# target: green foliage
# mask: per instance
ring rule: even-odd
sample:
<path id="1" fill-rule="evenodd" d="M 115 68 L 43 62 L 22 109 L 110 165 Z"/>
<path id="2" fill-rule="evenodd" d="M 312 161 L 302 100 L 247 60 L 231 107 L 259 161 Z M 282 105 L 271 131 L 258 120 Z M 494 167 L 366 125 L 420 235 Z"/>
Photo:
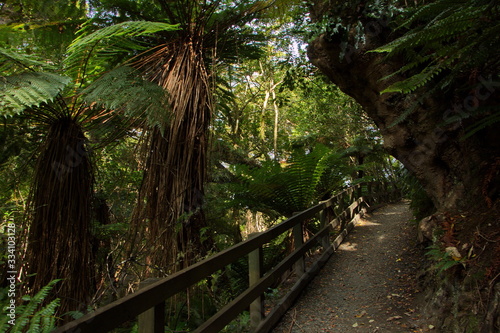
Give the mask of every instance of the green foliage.
<path id="1" fill-rule="evenodd" d="M 3 75 L 16 73 L 14 72 L 19 71 L 23 72 L 27 70 L 33 70 L 54 69 L 54 67 L 39 57 L 34 55 L 23 54 L 17 50 L 9 48 L 0 47 L 0 71 Z"/>
<path id="2" fill-rule="evenodd" d="M 123 66 L 115 69 L 103 75 L 83 90 L 84 100 L 90 104 L 96 103 L 109 110 L 119 110 L 123 111 L 125 116 L 132 119 L 138 119 L 144 116 L 147 120 L 149 125 L 153 127 L 158 124 L 159 128 L 164 128 L 170 119 L 168 96 L 167 92 L 157 84 L 144 79 L 139 71 L 131 67 Z"/>
<path id="3" fill-rule="evenodd" d="M 435 208 L 433 203 L 416 177 L 410 173 L 405 169 L 401 177 L 403 185 L 403 192 L 406 198 L 411 200 L 410 207 L 414 216 L 419 220 L 425 217 L 430 215 L 435 212 Z"/>
<path id="4" fill-rule="evenodd" d="M 262 211 L 271 210 L 286 216 L 290 216 L 295 212 L 301 211 L 310 206 L 313 201 L 318 199 L 317 187 L 328 165 L 329 160 L 334 154 L 326 147 L 318 144 L 311 152 L 296 150 L 283 166 L 278 161 L 264 161 L 261 167 L 253 168 L 246 165 L 239 165 L 234 168 L 235 175 L 240 179 L 242 187 L 241 191 L 236 191 L 238 199 L 247 204 L 250 208 Z"/>
<path id="5" fill-rule="evenodd" d="M 376 52 L 387 53 L 389 57 L 399 56 L 407 60 L 405 66 L 383 79 L 391 79 L 398 76 L 398 80 L 387 87 L 380 93 L 413 93 L 426 86 L 422 99 L 433 93 L 443 93 L 451 91 L 454 95 L 467 94 L 478 85 L 481 78 L 493 77 L 495 81 L 498 77 L 500 34 L 500 7 L 498 2 L 486 0 L 457 1 L 443 0 L 436 0 L 416 8 L 401 25 L 397 32 L 402 36 L 372 51 Z M 490 118 L 482 119 L 478 126 L 478 130 L 496 123 L 499 119 L 497 109 L 492 116 L 490 112 L 485 112 L 485 116 Z M 398 118 L 395 123 L 405 120 L 415 107 L 411 107 Z M 466 117 L 478 111 L 467 111 Z"/>
<path id="6" fill-rule="evenodd" d="M 35 296 L 23 296 L 22 299 L 23 303 L 16 306 L 16 310 L 15 325 L 11 325 L 8 320 L 12 319 L 4 314 L 9 312 L 5 309 L 10 303 L 10 298 L 7 297 L 7 288 L 2 289 L 1 296 L 1 306 L 3 314 L 0 320 L 0 332 L 7 332 L 15 333 L 22 332 L 37 332 L 47 333 L 51 331 L 55 328 L 57 319 L 56 314 L 57 309 L 60 303 L 59 299 L 56 299 L 45 305 L 44 304 L 46 299 L 54 287 L 60 280 L 53 280 L 39 291 Z"/>
<path id="7" fill-rule="evenodd" d="M 107 40 L 111 41 L 111 45 L 118 44 L 120 41 L 124 41 L 123 38 L 130 38 L 153 34 L 162 31 L 171 31 L 178 30 L 178 25 L 174 25 L 160 22 L 136 21 L 128 21 L 126 22 L 118 23 L 109 27 L 105 27 L 87 35 L 80 34 L 71 44 L 68 49 L 68 52 L 73 53 L 79 53 L 92 48 L 97 44 L 103 41 Z M 80 32 L 80 33 L 86 30 L 84 27 Z M 129 45 L 137 45 L 135 44 L 126 44 Z"/>
<path id="8" fill-rule="evenodd" d="M 41 58 L 36 56 L 23 54 L 17 50 L 0 47 L 0 116 L 9 117 L 20 113 L 27 108 L 40 106 L 41 104 L 50 102 L 70 83 L 71 79 L 65 76 L 54 73 L 40 71 L 55 69 Z"/>
<path id="9" fill-rule="evenodd" d="M 72 80 L 68 77 L 50 73 L 44 73 L 26 72 L 28 73 L 17 74 L 2 78 L 0 81 L 0 115 L 7 116 L 12 116 L 20 113 L 25 109 L 39 106 L 43 103 L 51 102 Z"/>
<path id="10" fill-rule="evenodd" d="M 138 167 L 138 163 L 136 153 L 134 150 L 137 144 L 137 139 L 129 136 L 120 139 L 119 144 L 110 145 L 102 149 L 96 157 L 95 161 L 98 171 L 96 176 L 97 180 L 96 196 L 104 200 L 111 208 L 111 212 L 115 222 L 122 226 L 130 220 L 135 203 L 137 192 L 141 182 L 142 174 Z M 106 226 L 103 232 L 107 234 L 113 233 L 120 231 L 111 226 Z"/>
<path id="11" fill-rule="evenodd" d="M 178 29 L 178 25 L 174 25 L 160 22 L 138 21 L 129 21 L 102 28 L 92 32 L 95 28 L 93 20 L 89 20 L 78 32 L 79 36 L 68 46 L 68 55 L 64 61 L 67 71 L 73 75 L 78 76 L 82 71 L 90 75 L 97 73 L 107 66 L 107 63 L 113 63 L 118 58 L 133 54 L 133 51 L 143 51 L 147 49 L 147 45 L 143 39 L 138 39 L 138 37 L 148 36 L 156 33 L 168 31 L 174 31 Z"/>
<path id="12" fill-rule="evenodd" d="M 447 252 L 442 250 L 440 246 L 436 244 L 432 244 L 434 245 L 429 246 L 426 255 L 430 257 L 435 263 L 434 264 L 435 270 L 436 268 L 440 274 L 450 268 L 463 263 L 463 259 L 457 259 L 453 258 L 451 254 Z"/>
<path id="13" fill-rule="evenodd" d="M 356 0 L 354 1 L 332 1 L 316 4 L 318 11 L 313 8 L 313 12 L 315 16 L 315 21 L 312 27 L 306 27 L 308 31 L 307 38 L 313 39 L 322 34 L 329 38 L 334 38 L 341 41 L 341 47 L 340 58 L 345 58 L 348 46 L 353 46 L 357 48 L 361 45 L 366 42 L 366 35 L 372 28 L 374 23 L 384 26 L 401 14 L 404 10 L 400 4 L 396 1 L 379 0 L 361 1 Z M 353 40 L 348 40 L 348 35 L 352 33 Z"/>
<path id="14" fill-rule="evenodd" d="M 421 72 L 405 80 L 396 82 L 382 91 L 381 93 L 397 92 L 406 93 L 410 93 L 414 91 L 419 88 L 423 87 L 443 70 L 443 66 L 434 65 L 436 66 L 427 67 Z"/>
<path id="15" fill-rule="evenodd" d="M 232 333 L 247 332 L 250 321 L 250 314 L 248 311 L 244 311 L 234 320 L 225 327 L 224 328 L 221 332 L 228 333 Z"/>
<path id="16" fill-rule="evenodd" d="M 74 37 L 74 33 L 78 27 L 84 20 L 87 7 L 84 0 L 24 0 L 20 1 L 12 1 L 4 2 L 1 9 L 2 23 L 0 26 L 0 46 L 8 45 L 14 49 L 29 54 L 34 53 L 47 58 L 53 64 L 58 64 L 65 55 L 65 51 L 66 47 Z"/>

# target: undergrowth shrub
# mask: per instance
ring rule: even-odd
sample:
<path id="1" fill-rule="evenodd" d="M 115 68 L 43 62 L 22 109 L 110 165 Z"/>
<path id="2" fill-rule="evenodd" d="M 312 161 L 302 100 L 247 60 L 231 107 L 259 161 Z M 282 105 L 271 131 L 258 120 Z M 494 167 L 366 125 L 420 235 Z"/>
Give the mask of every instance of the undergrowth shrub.
<path id="1" fill-rule="evenodd" d="M 414 216 L 419 220 L 434 213 L 435 211 L 435 207 L 432 201 L 425 191 L 423 187 L 418 180 L 414 175 L 407 171 L 402 177 L 404 184 L 403 193 L 405 194 L 405 198 L 410 200 L 410 208 Z"/>

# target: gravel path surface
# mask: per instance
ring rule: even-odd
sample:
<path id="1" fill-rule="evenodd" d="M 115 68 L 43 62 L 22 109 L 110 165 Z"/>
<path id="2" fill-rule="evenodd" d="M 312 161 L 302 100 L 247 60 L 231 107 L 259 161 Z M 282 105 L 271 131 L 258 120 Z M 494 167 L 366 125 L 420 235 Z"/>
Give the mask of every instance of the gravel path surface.
<path id="1" fill-rule="evenodd" d="M 403 202 L 386 206 L 366 215 L 358 224 L 317 276 L 303 293 L 297 302 L 287 313 L 273 331 L 274 333 L 359 332 L 434 332 L 432 323 L 419 312 L 422 307 L 423 297 L 420 293 L 416 282 L 425 252 L 416 246 L 416 237 L 413 219 L 407 203 Z"/>

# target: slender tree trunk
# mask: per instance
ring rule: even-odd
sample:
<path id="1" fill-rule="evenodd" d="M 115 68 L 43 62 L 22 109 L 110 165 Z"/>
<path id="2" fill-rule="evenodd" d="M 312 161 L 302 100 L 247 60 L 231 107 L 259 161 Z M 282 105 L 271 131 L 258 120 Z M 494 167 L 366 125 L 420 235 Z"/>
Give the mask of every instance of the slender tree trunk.
<path id="1" fill-rule="evenodd" d="M 276 100 L 276 94 L 274 90 L 272 91 L 273 101 L 273 105 L 275 114 L 274 121 L 274 132 L 273 143 L 273 147 L 275 158 L 276 160 L 278 157 L 278 135 L 279 115 L 279 109 Z"/>

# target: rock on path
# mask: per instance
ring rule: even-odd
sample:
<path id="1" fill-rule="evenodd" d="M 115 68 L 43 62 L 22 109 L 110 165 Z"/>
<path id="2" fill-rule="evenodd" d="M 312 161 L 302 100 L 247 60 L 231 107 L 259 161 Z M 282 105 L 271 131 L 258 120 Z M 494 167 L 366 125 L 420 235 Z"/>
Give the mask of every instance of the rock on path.
<path id="1" fill-rule="evenodd" d="M 421 313 L 423 299 L 419 293 L 416 281 L 423 259 L 423 250 L 417 248 L 414 222 L 407 203 L 403 202 L 386 206 L 367 215 L 361 220 L 332 257 L 273 331 L 274 333 L 365 332 L 427 332 L 432 330 L 433 326 Z"/>

